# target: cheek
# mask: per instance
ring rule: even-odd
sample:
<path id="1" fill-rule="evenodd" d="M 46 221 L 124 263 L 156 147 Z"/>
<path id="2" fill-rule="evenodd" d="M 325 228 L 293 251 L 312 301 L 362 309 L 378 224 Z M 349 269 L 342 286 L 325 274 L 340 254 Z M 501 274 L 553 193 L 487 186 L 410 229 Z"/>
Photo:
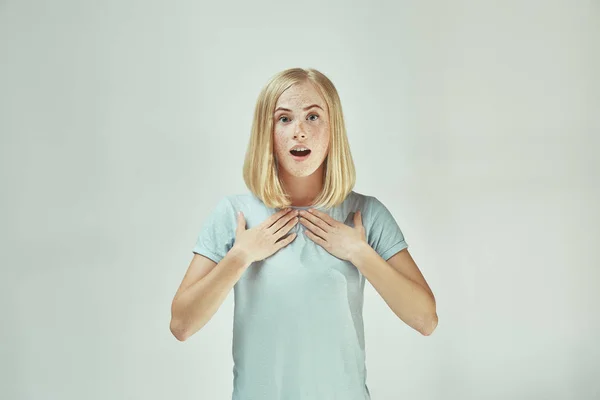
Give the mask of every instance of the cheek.
<path id="1" fill-rule="evenodd" d="M 325 131 L 324 133 L 323 131 L 321 136 L 320 134 L 319 140 L 315 145 L 321 152 L 326 153 L 328 149 L 330 138 L 329 132 Z"/>
<path id="2" fill-rule="evenodd" d="M 281 155 L 286 152 L 286 146 L 284 142 L 284 141 L 278 139 L 277 136 L 275 136 L 273 146 L 276 153 L 276 154 Z"/>
<path id="3" fill-rule="evenodd" d="M 275 129 L 273 132 L 273 139 L 274 147 L 276 148 L 279 146 L 281 146 L 281 141 L 282 133 L 280 129 Z"/>
<path id="4" fill-rule="evenodd" d="M 316 147 L 317 152 L 324 156 L 327 154 L 328 150 L 328 144 L 326 143 L 319 143 Z"/>

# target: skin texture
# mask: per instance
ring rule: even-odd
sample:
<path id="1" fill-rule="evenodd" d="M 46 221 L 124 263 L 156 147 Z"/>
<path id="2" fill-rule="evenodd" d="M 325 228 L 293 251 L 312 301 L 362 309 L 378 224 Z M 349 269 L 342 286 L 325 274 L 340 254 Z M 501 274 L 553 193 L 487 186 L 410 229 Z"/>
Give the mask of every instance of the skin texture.
<path id="1" fill-rule="evenodd" d="M 326 214 L 314 209 L 299 212 L 299 222 L 306 227 L 304 234 L 334 256 L 352 262 L 365 276 L 397 316 L 414 329 L 427 336 L 435 330 L 438 322 L 435 297 L 407 249 L 398 252 L 387 261 L 380 257 L 366 242 L 361 212 L 357 212 L 354 217 L 354 228 L 334 220 Z M 274 148 L 279 174 L 285 190 L 292 197 L 292 206 L 310 206 L 318 194 L 323 184 L 323 162 L 328 154 L 330 137 L 329 114 L 324 101 L 309 81 L 291 86 L 281 95 L 276 104 L 274 116 Z M 292 158 L 289 151 L 296 144 L 304 145 L 312 151 L 308 160 L 298 162 Z M 315 103 L 323 108 L 303 110 Z M 280 106 L 289 110 L 279 110 Z"/>
<path id="2" fill-rule="evenodd" d="M 204 326 L 212 317 L 243 273 L 255 259 L 261 259 L 294 240 L 295 233 L 275 245 L 274 235 L 287 234 L 293 225 L 299 222 L 305 226 L 304 234 L 334 256 L 349 261 L 357 267 L 382 297 L 394 313 L 411 327 L 425 335 L 430 335 L 436 328 L 438 321 L 435 298 L 419 269 L 406 248 L 398 252 L 386 262 L 367 244 L 360 210 L 354 215 L 354 228 L 337 221 L 317 210 L 278 212 L 265 222 L 249 231 L 242 231 L 246 224 L 243 214 L 238 215 L 238 227 L 236 231 L 236 244 L 218 264 L 207 257 L 195 254 L 186 274 L 173 300 L 170 330 L 178 340 L 184 341 Z M 311 83 L 306 82 L 291 86 L 278 99 L 274 114 L 274 149 L 280 177 L 287 193 L 291 195 L 293 206 L 310 206 L 323 184 L 323 163 L 328 154 L 330 137 L 329 114 L 325 103 Z M 296 144 L 304 145 L 313 151 L 306 161 L 299 162 L 293 159 L 288 151 Z M 303 109 L 317 103 L 321 108 Z M 252 249 L 258 253 L 250 253 L 243 248 Z M 277 110 L 280 106 L 289 110 Z M 240 247 L 240 242 L 248 245 Z"/>
<path id="3" fill-rule="evenodd" d="M 325 102 L 310 82 L 304 82 L 293 85 L 281 94 L 277 102 L 274 113 L 274 126 L 273 133 L 275 157 L 277 161 L 279 174 L 285 190 L 291 197 L 293 206 L 309 206 L 317 196 L 323 184 L 323 163 L 327 156 L 329 149 L 330 134 L 329 113 Z M 294 145 L 302 145 L 310 149 L 311 153 L 306 161 L 295 161 L 289 151 Z M 318 105 L 307 110 L 303 109 L 314 104 Z"/>
<path id="4" fill-rule="evenodd" d="M 436 328 L 438 322 L 435 297 L 407 249 L 402 250 L 391 257 L 387 262 L 367 243 L 362 218 L 359 210 L 354 216 L 354 228 L 337 221 L 321 211 L 311 209 L 299 211 L 300 221 L 306 228 L 304 234 L 334 256 L 349 261 L 356 266 L 382 297 L 394 313 L 409 326 L 426 336 L 430 335 Z"/>

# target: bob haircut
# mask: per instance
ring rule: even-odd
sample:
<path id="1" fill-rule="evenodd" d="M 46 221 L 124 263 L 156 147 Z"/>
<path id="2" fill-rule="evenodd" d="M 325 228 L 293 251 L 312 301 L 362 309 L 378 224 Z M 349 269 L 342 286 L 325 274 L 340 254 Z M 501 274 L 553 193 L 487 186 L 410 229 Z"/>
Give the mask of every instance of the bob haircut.
<path id="1" fill-rule="evenodd" d="M 291 205 L 291 200 L 284 190 L 278 174 L 278 166 L 274 156 L 274 119 L 273 114 L 278 99 L 283 92 L 294 84 L 308 81 L 313 85 L 325 102 L 329 113 L 330 140 L 327 155 L 324 160 L 324 176 L 322 190 L 310 207 L 317 208 L 328 208 L 341 204 L 354 187 L 356 179 L 355 167 L 351 154 L 338 92 L 332 82 L 322 73 L 314 69 L 290 68 L 275 74 L 262 89 L 257 99 L 249 142 L 243 168 L 243 178 L 248 189 L 269 208 L 281 209 Z"/>

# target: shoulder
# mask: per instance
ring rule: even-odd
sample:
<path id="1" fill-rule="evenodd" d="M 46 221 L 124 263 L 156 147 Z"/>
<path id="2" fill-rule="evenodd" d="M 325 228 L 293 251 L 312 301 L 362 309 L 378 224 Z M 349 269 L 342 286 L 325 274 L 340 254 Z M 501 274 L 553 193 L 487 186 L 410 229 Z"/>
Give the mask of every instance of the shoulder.
<path id="1" fill-rule="evenodd" d="M 235 195 L 224 195 L 219 198 L 215 201 L 213 205 L 213 209 L 218 212 L 221 211 L 226 211 L 231 209 L 233 204 L 232 199 Z"/>
<path id="2" fill-rule="evenodd" d="M 361 210 L 363 214 L 373 216 L 380 214 L 382 212 L 388 211 L 386 206 L 378 198 L 374 196 L 352 191 L 349 198 L 353 198 L 353 202 L 359 206 L 357 208 Z"/>
<path id="3" fill-rule="evenodd" d="M 237 220 L 237 213 L 241 211 L 249 224 L 251 224 L 254 218 L 263 218 L 268 215 L 270 210 L 265 206 L 263 202 L 252 193 L 248 192 L 249 193 L 239 193 L 229 194 L 221 198 L 217 207 L 218 211 L 221 213 L 226 213 L 231 216 L 235 220 Z"/>
<path id="4" fill-rule="evenodd" d="M 263 202 L 259 199 L 251 192 L 246 192 L 244 193 L 237 193 L 226 196 L 228 202 L 232 205 L 235 210 L 240 210 L 246 212 L 251 210 L 255 210 L 258 206 L 264 208 Z"/>
<path id="5" fill-rule="evenodd" d="M 252 200 L 252 195 L 245 193 L 234 193 L 232 194 L 227 194 L 222 196 L 217 200 L 215 204 L 222 207 L 230 207 L 251 202 Z"/>

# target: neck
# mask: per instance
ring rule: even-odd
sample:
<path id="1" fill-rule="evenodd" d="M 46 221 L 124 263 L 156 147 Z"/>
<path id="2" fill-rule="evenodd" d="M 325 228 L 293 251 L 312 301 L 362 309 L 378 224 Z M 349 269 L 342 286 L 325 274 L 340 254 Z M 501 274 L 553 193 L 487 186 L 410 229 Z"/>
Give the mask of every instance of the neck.
<path id="1" fill-rule="evenodd" d="M 284 190 L 290 197 L 292 202 L 291 206 L 302 207 L 313 205 L 314 201 L 321 191 L 323 186 L 323 181 L 324 163 L 312 174 L 305 177 L 297 177 L 289 174 L 280 168 L 280 177 Z"/>

